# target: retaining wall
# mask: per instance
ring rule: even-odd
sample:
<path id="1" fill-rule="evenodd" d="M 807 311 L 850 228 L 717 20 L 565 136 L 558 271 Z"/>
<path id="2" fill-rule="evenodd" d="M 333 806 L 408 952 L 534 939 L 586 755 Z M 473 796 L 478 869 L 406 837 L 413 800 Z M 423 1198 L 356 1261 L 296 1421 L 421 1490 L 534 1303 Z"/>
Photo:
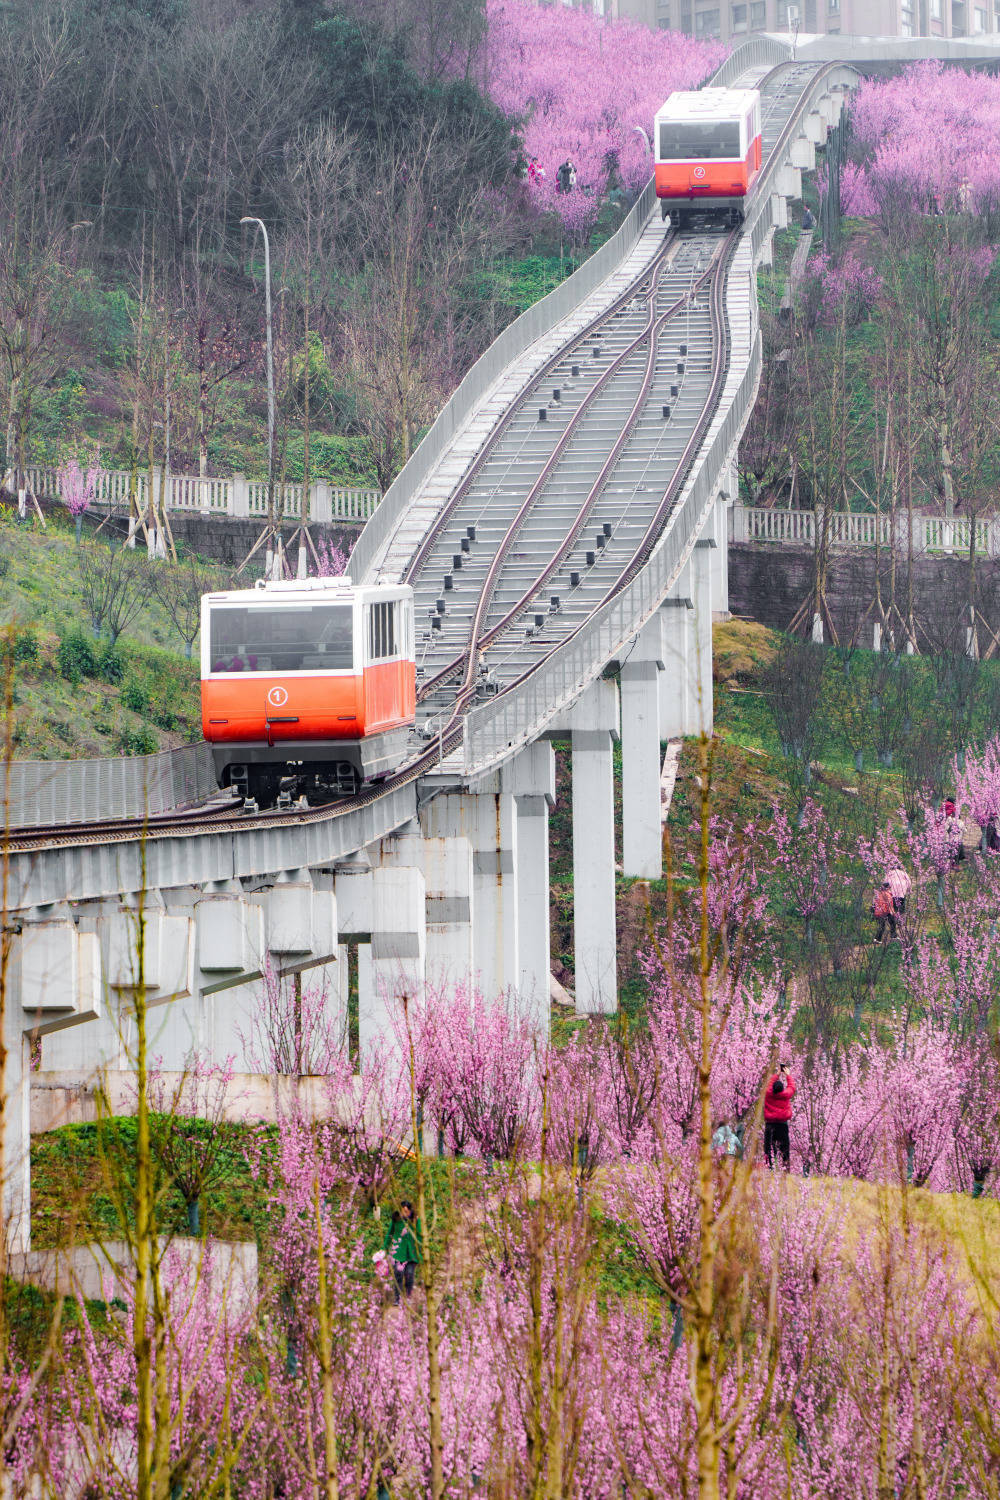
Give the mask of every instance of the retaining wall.
<path id="1" fill-rule="evenodd" d="M 786 629 L 813 587 L 814 563 L 812 550 L 784 545 L 780 548 L 732 543 L 729 549 L 729 605 L 732 615 L 747 617 L 774 628 Z M 922 557 L 914 560 L 914 610 L 919 630 L 926 634 L 926 644 L 944 644 L 965 629 L 963 612 L 968 590 L 968 559 L 953 557 Z M 859 550 L 831 554 L 828 567 L 828 603 L 840 640 L 850 640 L 857 634 L 860 643 L 871 645 L 872 615 L 864 617 L 875 596 L 875 553 Z M 1000 635 L 1000 561 L 981 559 L 976 562 L 976 604 L 993 632 Z M 907 575 L 905 558 L 897 560 L 896 600 L 905 609 Z M 888 605 L 890 561 L 883 557 L 880 571 L 883 603 Z"/>

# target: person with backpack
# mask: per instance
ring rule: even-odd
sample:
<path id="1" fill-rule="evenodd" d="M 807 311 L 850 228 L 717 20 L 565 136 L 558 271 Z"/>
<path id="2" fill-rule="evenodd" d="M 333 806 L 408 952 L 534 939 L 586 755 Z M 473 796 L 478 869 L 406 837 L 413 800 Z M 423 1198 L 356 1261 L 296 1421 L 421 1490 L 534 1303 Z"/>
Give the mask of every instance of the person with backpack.
<path id="1" fill-rule="evenodd" d="M 773 1169 L 775 1150 L 780 1155 L 786 1171 L 790 1165 L 790 1149 L 789 1126 L 796 1086 L 786 1063 L 780 1063 L 778 1072 L 768 1082 L 764 1103 L 764 1152 L 768 1167 Z"/>
<path id="2" fill-rule="evenodd" d="M 421 1260 L 422 1238 L 422 1227 L 411 1202 L 404 1200 L 398 1210 L 393 1210 L 386 1233 L 383 1248 L 392 1265 L 395 1284 L 394 1289 L 394 1300 L 398 1306 L 401 1292 L 408 1297 L 412 1295 L 416 1270 Z"/>
<path id="3" fill-rule="evenodd" d="M 874 944 L 883 944 L 887 926 L 891 939 L 897 936 L 897 920 L 894 900 L 888 881 L 884 881 L 876 891 L 873 900 L 871 911 L 876 924 Z"/>

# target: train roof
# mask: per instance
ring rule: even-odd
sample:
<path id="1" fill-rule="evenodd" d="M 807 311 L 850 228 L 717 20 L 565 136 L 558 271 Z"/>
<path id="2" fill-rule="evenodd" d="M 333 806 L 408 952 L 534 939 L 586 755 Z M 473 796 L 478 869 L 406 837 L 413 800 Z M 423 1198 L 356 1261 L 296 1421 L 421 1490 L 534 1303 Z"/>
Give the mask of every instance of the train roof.
<path id="1" fill-rule="evenodd" d="M 240 590 L 212 592 L 205 596 L 212 603 L 239 603 L 253 605 L 263 605 L 276 602 L 311 603 L 350 602 L 359 596 L 362 600 L 412 598 L 412 588 L 408 585 L 369 585 L 355 586 L 348 574 L 335 577 L 269 581 L 260 580 L 252 587 Z"/>
<path id="2" fill-rule="evenodd" d="M 674 91 L 656 114 L 656 120 L 674 120 L 733 119 L 742 117 L 750 106 L 759 100 L 759 91 L 752 89 L 708 88 L 694 91 Z"/>

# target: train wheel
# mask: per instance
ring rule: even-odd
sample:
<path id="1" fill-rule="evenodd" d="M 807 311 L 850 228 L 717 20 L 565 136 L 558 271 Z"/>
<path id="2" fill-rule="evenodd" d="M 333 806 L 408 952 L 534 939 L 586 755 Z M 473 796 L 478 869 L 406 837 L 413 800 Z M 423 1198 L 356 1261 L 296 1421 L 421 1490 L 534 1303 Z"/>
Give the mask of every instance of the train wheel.
<path id="1" fill-rule="evenodd" d="M 274 807 L 278 800 L 283 774 L 283 768 L 270 766 L 249 766 L 247 777 L 247 796 L 257 804 L 258 808 L 262 810 Z"/>

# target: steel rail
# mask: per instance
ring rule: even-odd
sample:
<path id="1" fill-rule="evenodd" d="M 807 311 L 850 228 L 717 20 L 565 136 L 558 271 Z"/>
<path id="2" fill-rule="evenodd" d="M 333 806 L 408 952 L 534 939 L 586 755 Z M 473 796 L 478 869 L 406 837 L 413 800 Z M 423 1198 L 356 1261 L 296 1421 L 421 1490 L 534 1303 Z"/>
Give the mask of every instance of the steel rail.
<path id="1" fill-rule="evenodd" d="M 709 280 L 716 277 L 722 262 L 717 253 L 687 292 L 654 317 L 595 384 L 570 421 L 560 441 L 519 510 L 494 557 L 481 591 L 479 602 L 470 627 L 469 644 L 421 687 L 421 700 L 452 677 L 466 663 L 465 684 L 471 683 L 482 650 L 506 632 L 556 571 L 577 540 L 605 488 L 609 478 L 631 436 L 644 407 L 655 375 L 659 335 Z M 584 415 L 591 401 L 609 384 L 621 363 L 647 341 L 649 346 L 646 367 L 637 397 L 605 462 L 547 564 L 500 621 L 485 631 L 482 627 L 506 558 L 517 534 L 575 431 L 575 424 Z M 739 239 L 738 229 L 720 243 L 723 250 L 733 238 Z"/>
<path id="2" fill-rule="evenodd" d="M 558 366 L 572 357 L 572 352 L 612 320 L 624 306 L 638 295 L 655 299 L 658 278 L 668 253 L 676 243 L 678 235 L 674 232 L 667 234 L 653 258 L 604 311 L 598 314 L 567 344 L 562 345 L 527 380 L 496 424 L 450 499 L 435 518 L 403 573 L 402 582 L 412 583 L 427 563 L 429 553 L 493 454 L 501 438 L 505 435 L 518 413 L 531 398 L 531 392 L 546 380 Z M 556 452 L 560 453 L 579 416 L 587 408 L 593 395 L 603 388 L 606 379 L 648 334 L 648 326 L 601 375 L 567 426 Z M 648 291 L 642 291 L 642 284 L 648 279 L 652 280 Z"/>
<path id="3" fill-rule="evenodd" d="M 588 628 L 593 617 L 632 582 L 647 562 L 662 532 L 713 419 L 728 371 L 729 344 L 726 327 L 725 294 L 729 265 L 742 233 L 742 227 L 728 238 L 719 268 L 720 272 L 713 283 L 710 311 L 713 327 L 713 374 L 709 393 L 695 427 L 647 530 L 625 569 L 585 618 L 559 641 L 557 649 L 563 648 Z M 505 685 L 502 696 L 513 691 L 546 667 L 547 656 L 533 663 L 522 673 Z M 786 144 L 798 120 L 794 110 L 768 154 L 772 156 Z M 798 64 L 786 62 L 777 65 L 761 81 L 760 87 L 777 74 Z M 838 64 L 833 63 L 812 69 L 813 80 L 835 70 Z M 513 622 L 509 615 L 493 632 L 497 636 Z"/>
<path id="4" fill-rule="evenodd" d="M 657 333 L 711 280 L 713 291 L 710 313 L 713 336 L 713 374 L 705 403 L 656 512 L 628 568 L 590 612 L 588 618 L 624 587 L 647 559 L 687 475 L 715 411 L 728 367 L 728 345 L 725 340 L 723 297 L 728 268 L 743 230 L 739 225 L 722 241 L 721 250 L 689 290 L 645 328 L 600 378 L 570 420 L 553 455 L 548 459 L 496 553 L 484 582 L 466 647 L 419 688 L 418 704 L 455 676 L 465 663 L 464 687 L 471 686 L 482 649 L 506 633 L 547 583 L 576 542 L 639 418 L 655 371 Z M 481 628 L 515 533 L 533 506 L 588 405 L 609 382 L 623 361 L 649 338 L 650 348 L 646 377 L 621 434 L 565 536 L 550 561 L 503 618 L 486 632 Z M 497 438 L 534 388 L 593 331 L 593 324 L 571 344 L 563 348 L 527 383 L 475 461 L 473 468 L 420 546 L 421 561 L 467 493 L 475 474 L 490 455 Z M 791 65 L 786 60 L 771 68 L 758 85 L 761 89 Z M 606 321 L 634 293 L 628 291 L 595 323 Z M 783 145 L 794 122 L 794 113 L 772 147 L 772 153 Z M 503 689 L 509 691 L 544 663 L 538 661 Z M 585 618 L 563 641 L 571 639 L 588 624 Z M 654 261 L 659 272 L 666 245 Z M 412 566 L 404 576 L 411 578 L 417 570 Z M 667 243 L 672 245 L 678 236 L 672 234 Z"/>
<path id="5" fill-rule="evenodd" d="M 120 818 L 103 821 L 94 820 L 69 824 L 34 824 L 23 826 L 23 837 L 44 841 L 44 847 L 49 847 L 68 831 L 83 835 L 85 841 L 97 841 L 121 831 L 134 831 L 137 827 L 155 831 L 160 829 L 171 831 L 191 820 L 215 820 L 233 812 L 232 805 L 220 805 L 216 809 L 201 803 L 189 807 L 173 809 L 166 813 L 156 814 L 143 818 Z M 13 840 L 20 835 L 17 826 L 10 828 L 10 836 Z"/>

